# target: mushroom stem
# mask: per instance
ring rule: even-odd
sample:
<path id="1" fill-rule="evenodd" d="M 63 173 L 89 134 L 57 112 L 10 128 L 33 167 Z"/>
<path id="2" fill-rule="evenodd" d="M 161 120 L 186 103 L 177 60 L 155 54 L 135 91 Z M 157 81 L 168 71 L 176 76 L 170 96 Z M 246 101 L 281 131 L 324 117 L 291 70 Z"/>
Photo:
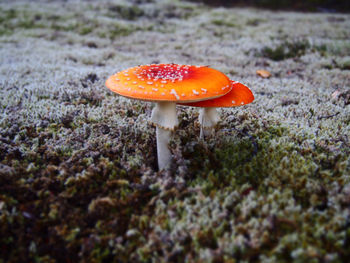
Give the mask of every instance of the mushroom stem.
<path id="1" fill-rule="evenodd" d="M 172 156 L 169 148 L 168 147 L 169 142 L 172 136 L 172 131 L 170 130 L 166 130 L 157 126 L 156 129 L 157 148 L 158 168 L 160 170 L 162 170 L 168 168 L 171 163 Z"/>
<path id="2" fill-rule="evenodd" d="M 205 135 L 206 136 L 212 135 L 214 131 L 214 127 L 218 122 L 220 119 L 219 113 L 215 107 L 206 107 L 200 109 L 199 120 L 201 128 L 200 131 L 200 138 L 203 139 Z"/>
<path id="3" fill-rule="evenodd" d="M 173 129 L 178 125 L 178 120 L 176 114 L 176 104 L 173 102 L 158 102 L 152 111 L 151 120 L 156 126 L 157 149 L 158 165 L 159 170 L 165 169 L 169 167 L 171 163 L 172 156 L 170 151 L 168 147 L 169 142 L 172 136 Z"/>

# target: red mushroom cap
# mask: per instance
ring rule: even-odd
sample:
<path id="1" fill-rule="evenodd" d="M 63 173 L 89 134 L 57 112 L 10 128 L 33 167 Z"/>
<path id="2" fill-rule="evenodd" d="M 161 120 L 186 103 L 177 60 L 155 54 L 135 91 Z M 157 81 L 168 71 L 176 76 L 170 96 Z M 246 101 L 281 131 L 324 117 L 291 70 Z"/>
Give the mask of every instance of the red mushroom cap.
<path id="1" fill-rule="evenodd" d="M 106 82 L 106 86 L 111 90 L 123 96 L 131 98 L 149 101 L 189 102 L 194 102 L 216 98 L 224 95 L 230 91 L 232 86 L 228 77 L 224 74 L 214 69 L 204 66 L 181 65 L 175 64 L 152 64 L 133 67 L 115 74 L 109 77 Z"/>
<path id="2" fill-rule="evenodd" d="M 231 80 L 232 84 L 232 88 L 230 92 L 229 92 L 225 95 L 218 98 L 203 101 L 192 103 L 181 103 L 181 105 L 191 106 L 196 107 L 230 107 L 239 106 L 251 103 L 254 99 L 254 96 L 252 92 L 249 88 L 242 84 L 238 82 L 234 81 Z"/>

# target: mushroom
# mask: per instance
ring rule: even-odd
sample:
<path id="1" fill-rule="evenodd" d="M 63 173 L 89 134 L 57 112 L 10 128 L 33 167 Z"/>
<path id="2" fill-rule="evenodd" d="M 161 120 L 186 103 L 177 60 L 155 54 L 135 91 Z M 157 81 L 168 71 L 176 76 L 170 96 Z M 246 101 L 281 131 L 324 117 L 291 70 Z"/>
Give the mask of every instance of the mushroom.
<path id="1" fill-rule="evenodd" d="M 160 170 L 165 169 L 171 164 L 171 153 L 168 146 L 173 131 L 178 124 L 176 113 L 176 103 L 192 103 L 205 100 L 217 98 L 224 95 L 230 91 L 232 86 L 228 77 L 219 71 L 205 66 L 180 65 L 176 64 L 153 64 L 149 65 L 142 65 L 124 70 L 109 77 L 106 82 L 106 86 L 112 91 L 129 98 L 147 101 L 156 102 L 156 106 L 152 109 L 151 121 L 156 127 L 158 167 Z"/>
<path id="2" fill-rule="evenodd" d="M 238 82 L 231 80 L 232 88 L 230 92 L 225 95 L 215 99 L 207 100 L 198 102 L 190 103 L 181 103 L 181 105 L 184 105 L 196 107 L 202 107 L 199 117 L 199 121 L 201 125 L 200 138 L 211 134 L 215 125 L 216 125 L 220 118 L 219 114 L 216 108 L 219 107 L 229 107 L 240 106 L 251 103 L 254 99 L 254 95 L 250 89 L 244 85 Z"/>

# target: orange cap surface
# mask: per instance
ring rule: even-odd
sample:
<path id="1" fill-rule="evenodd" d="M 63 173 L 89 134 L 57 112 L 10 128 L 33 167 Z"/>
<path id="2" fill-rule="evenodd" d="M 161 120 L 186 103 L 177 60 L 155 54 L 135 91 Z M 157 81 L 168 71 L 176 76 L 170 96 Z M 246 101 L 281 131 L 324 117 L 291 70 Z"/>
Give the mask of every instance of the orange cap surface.
<path id="1" fill-rule="evenodd" d="M 181 105 L 183 105 L 197 107 L 230 107 L 239 106 L 251 103 L 254 99 L 254 96 L 252 92 L 249 88 L 242 84 L 231 80 L 232 84 L 232 88 L 230 92 L 229 92 L 225 95 L 218 98 L 199 102 L 193 103 L 185 103 Z"/>
<path id="2" fill-rule="evenodd" d="M 217 98 L 226 94 L 231 90 L 232 85 L 228 77 L 224 74 L 214 69 L 204 66 L 181 65 L 175 64 L 152 64 L 150 65 L 144 65 L 130 68 L 115 74 L 109 77 L 106 82 L 106 86 L 112 91 L 126 97 L 143 100 L 152 101 L 189 102 L 194 102 Z"/>

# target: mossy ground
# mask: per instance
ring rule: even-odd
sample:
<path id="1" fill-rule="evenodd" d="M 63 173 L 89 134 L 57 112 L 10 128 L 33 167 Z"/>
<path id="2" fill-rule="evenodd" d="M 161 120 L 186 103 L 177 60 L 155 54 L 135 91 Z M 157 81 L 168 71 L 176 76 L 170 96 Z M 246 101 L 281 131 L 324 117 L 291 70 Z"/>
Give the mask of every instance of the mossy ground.
<path id="1" fill-rule="evenodd" d="M 53 1 L 0 3 L 0 132 L 0 262 L 347 262 L 350 258 L 350 141 L 350 70 L 350 15 L 276 12 L 239 8 L 218 8 L 178 1 L 103 1 L 97 2 Z M 113 94 L 104 87 L 105 78 L 117 71 L 140 64 L 165 62 L 208 65 L 220 70 L 251 88 L 255 95 L 255 102 L 244 107 L 220 110 L 222 119 L 216 130 L 216 137 L 199 140 L 198 111 L 192 108 L 178 106 L 179 126 L 170 145 L 174 158 L 173 170 L 157 173 L 156 164 L 155 130 L 148 122 L 152 107 L 150 103 L 132 101 Z M 271 72 L 272 78 L 263 79 L 255 73 L 260 68 Z"/>

